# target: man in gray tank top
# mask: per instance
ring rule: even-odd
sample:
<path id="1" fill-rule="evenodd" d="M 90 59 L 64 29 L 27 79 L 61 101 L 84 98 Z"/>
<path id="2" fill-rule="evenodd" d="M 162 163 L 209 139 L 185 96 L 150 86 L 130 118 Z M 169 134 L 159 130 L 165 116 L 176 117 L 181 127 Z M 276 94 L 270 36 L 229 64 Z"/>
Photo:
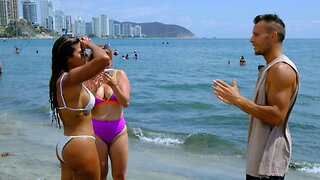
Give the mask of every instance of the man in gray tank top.
<path id="1" fill-rule="evenodd" d="M 246 179 L 248 180 L 263 179 L 280 180 L 284 179 L 285 174 L 288 168 L 291 155 L 291 137 L 288 125 L 288 119 L 291 111 L 295 103 L 299 88 L 299 74 L 297 69 L 293 62 L 286 56 L 282 53 L 282 43 L 285 37 L 285 25 L 281 19 L 275 14 L 266 14 L 256 16 L 254 20 L 254 27 L 250 41 L 254 47 L 255 55 L 262 55 L 267 65 L 261 69 L 257 81 L 252 101 L 240 95 L 235 79 L 234 78 L 232 86 L 221 80 L 214 80 L 213 92 L 217 98 L 224 102 L 235 106 L 239 108 L 250 115 L 250 124 L 248 132 Z"/>

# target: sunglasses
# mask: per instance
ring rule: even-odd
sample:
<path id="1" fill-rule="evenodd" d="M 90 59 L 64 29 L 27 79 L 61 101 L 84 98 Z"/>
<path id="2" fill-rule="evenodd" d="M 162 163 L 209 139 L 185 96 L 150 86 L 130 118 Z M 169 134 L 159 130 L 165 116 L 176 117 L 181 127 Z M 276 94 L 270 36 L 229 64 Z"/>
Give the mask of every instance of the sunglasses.
<path id="1" fill-rule="evenodd" d="M 110 44 L 105 44 L 103 47 L 103 49 L 108 50 L 106 49 L 110 49 Z"/>

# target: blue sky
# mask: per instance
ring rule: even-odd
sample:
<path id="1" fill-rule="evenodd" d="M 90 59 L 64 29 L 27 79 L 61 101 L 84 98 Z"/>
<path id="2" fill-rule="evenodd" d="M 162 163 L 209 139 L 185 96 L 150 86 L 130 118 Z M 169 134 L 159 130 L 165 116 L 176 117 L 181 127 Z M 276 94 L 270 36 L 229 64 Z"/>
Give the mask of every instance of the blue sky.
<path id="1" fill-rule="evenodd" d="M 190 30 L 199 38 L 205 37 L 209 38 L 213 37 L 222 38 L 250 38 L 253 25 L 252 21 L 255 16 L 259 14 L 270 13 L 276 13 L 283 19 L 286 25 L 287 34 L 287 38 L 320 38 L 320 0 L 196 0 L 105 0 L 53 0 L 54 9 L 60 9 L 74 17 L 80 17 L 86 21 L 91 21 L 91 17 L 96 17 L 102 14 L 107 14 L 109 18 L 121 21 L 128 21 L 141 23 L 144 22 L 159 22 L 167 24 L 175 24 L 180 25 Z"/>

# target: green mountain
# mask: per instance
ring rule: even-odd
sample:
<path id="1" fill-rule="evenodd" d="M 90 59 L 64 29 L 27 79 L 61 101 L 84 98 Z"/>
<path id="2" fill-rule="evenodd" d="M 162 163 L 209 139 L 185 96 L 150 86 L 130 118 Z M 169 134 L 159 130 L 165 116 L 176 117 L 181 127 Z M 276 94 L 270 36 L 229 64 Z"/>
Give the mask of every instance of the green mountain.
<path id="1" fill-rule="evenodd" d="M 169 24 L 165 24 L 157 22 L 145 23 L 125 22 L 118 22 L 116 21 L 114 22 L 122 25 L 125 24 L 131 24 L 132 28 L 133 27 L 137 25 L 141 26 L 142 31 L 141 29 L 143 35 L 148 38 L 194 38 L 195 36 L 191 31 L 181 26 L 177 25 Z"/>
<path id="2" fill-rule="evenodd" d="M 15 37 L 34 38 L 49 38 L 53 37 L 58 36 L 58 34 L 54 32 L 43 28 L 37 27 L 35 27 L 29 24 L 26 20 L 22 19 L 14 21 L 12 21 L 6 26 L 1 26 L 0 29 L 0 37 L 9 38 Z"/>

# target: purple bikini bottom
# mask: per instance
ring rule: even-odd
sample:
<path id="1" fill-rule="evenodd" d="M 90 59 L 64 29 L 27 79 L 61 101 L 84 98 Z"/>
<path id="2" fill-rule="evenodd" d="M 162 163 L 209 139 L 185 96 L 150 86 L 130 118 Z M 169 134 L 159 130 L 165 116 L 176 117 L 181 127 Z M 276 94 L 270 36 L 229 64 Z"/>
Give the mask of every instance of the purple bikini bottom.
<path id="1" fill-rule="evenodd" d="M 111 121 L 107 121 L 97 120 L 93 118 L 92 119 L 93 128 L 96 135 L 101 138 L 104 142 L 108 144 L 110 143 L 119 136 L 122 131 L 126 126 L 126 122 L 124 118 L 125 117 L 121 117 L 117 120 Z"/>

